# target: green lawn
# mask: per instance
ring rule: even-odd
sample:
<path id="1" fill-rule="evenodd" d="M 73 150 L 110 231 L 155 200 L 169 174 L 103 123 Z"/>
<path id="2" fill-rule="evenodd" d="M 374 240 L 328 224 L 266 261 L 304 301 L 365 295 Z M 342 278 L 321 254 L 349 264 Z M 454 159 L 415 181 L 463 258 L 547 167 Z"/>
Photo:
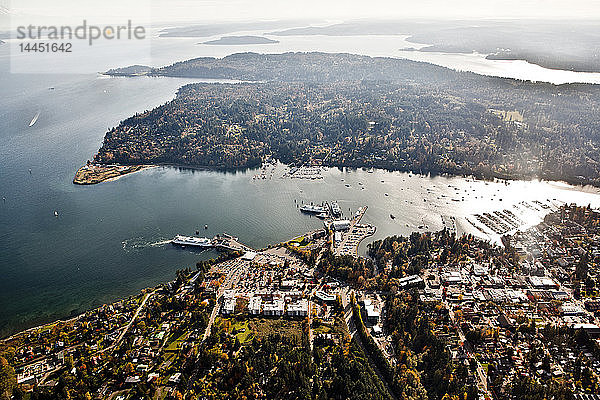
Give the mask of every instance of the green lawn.
<path id="1" fill-rule="evenodd" d="M 248 320 L 241 321 L 236 321 L 232 325 L 232 332 L 237 332 L 236 335 L 237 338 L 242 345 L 249 341 L 254 337 L 248 323 Z"/>
<path id="2" fill-rule="evenodd" d="M 165 351 L 170 352 L 175 352 L 179 350 L 186 339 L 189 333 L 189 332 L 186 331 L 180 336 L 176 339 L 171 342 L 170 343 L 166 348 Z"/>
<path id="3" fill-rule="evenodd" d="M 333 333 L 331 332 L 335 330 L 328 324 L 321 323 L 317 324 L 314 324 L 313 322 L 313 330 L 314 334 L 324 334 Z"/>

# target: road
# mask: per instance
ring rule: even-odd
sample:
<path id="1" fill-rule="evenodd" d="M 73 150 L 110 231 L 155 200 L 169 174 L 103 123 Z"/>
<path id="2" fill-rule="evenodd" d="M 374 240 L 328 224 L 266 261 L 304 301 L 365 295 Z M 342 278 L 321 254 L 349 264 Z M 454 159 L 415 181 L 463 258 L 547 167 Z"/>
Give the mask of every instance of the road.
<path id="1" fill-rule="evenodd" d="M 126 334 L 131 327 L 141 311 L 146 304 L 149 299 L 158 291 L 154 290 L 153 292 L 146 294 L 144 298 L 136 310 L 134 314 L 127 325 L 123 329 L 118 338 L 109 346 L 103 349 L 98 351 L 97 353 L 102 353 L 107 351 L 111 351 L 118 346 L 123 339 Z"/>
<path id="2" fill-rule="evenodd" d="M 202 342 L 204 342 L 210 335 L 213 323 L 217 316 L 219 312 L 222 301 L 223 296 L 226 290 L 232 287 L 239 279 L 241 273 L 245 272 L 247 266 L 245 263 L 241 263 L 233 268 L 232 269 L 227 276 L 224 281 L 220 286 L 215 297 L 216 297 L 215 305 L 211 313 L 207 326 L 203 335 Z"/>
<path id="3" fill-rule="evenodd" d="M 224 281 L 219 288 L 216 295 L 215 306 L 214 306 L 201 341 L 199 345 L 205 342 L 211 334 L 212 326 L 220 310 L 223 296 L 226 290 L 231 287 L 234 282 L 234 279 L 239 279 L 242 267 L 245 271 L 245 264 L 241 264 L 232 269 Z M 201 356 L 198 356 L 196 360 L 195 366 L 191 376 L 188 382 L 188 389 L 190 389 L 197 378 L 198 374 L 202 368 L 199 362 Z"/>
<path id="4" fill-rule="evenodd" d="M 390 387 L 387 380 L 386 380 L 373 360 L 370 353 L 368 352 L 363 343 L 360 335 L 356 335 L 357 329 L 354 322 L 353 315 L 353 311 L 351 306 L 346 310 L 344 312 L 344 319 L 347 325 L 348 330 L 352 338 L 356 339 L 356 342 L 362 350 L 362 351 L 367 357 L 367 359 L 374 371 L 386 388 L 391 397 L 395 400 L 398 400 L 395 394 Z"/>
<path id="5" fill-rule="evenodd" d="M 476 368 L 477 377 L 479 382 L 478 386 L 480 390 L 484 391 L 486 393 L 492 398 L 491 394 L 488 389 L 487 384 L 487 375 L 483 367 L 480 363 L 476 358 L 474 354 L 469 355 L 476 361 L 477 369 Z M 443 301 L 444 306 L 448 309 L 449 315 L 451 320 L 456 327 L 459 338 L 462 343 L 466 343 L 466 337 L 459 324 L 456 323 L 454 313 L 450 305 Z"/>
<path id="6" fill-rule="evenodd" d="M 141 311 L 146 304 L 149 299 L 156 293 L 156 290 L 155 290 L 145 296 L 141 303 L 132 317 L 130 321 L 114 343 L 110 346 L 108 347 L 116 347 L 122 340 L 135 321 Z"/>

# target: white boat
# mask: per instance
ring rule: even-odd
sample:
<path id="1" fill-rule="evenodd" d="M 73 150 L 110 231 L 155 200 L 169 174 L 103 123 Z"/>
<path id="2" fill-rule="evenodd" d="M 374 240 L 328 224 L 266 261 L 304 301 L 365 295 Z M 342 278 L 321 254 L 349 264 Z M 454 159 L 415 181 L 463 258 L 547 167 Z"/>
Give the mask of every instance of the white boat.
<path id="1" fill-rule="evenodd" d="M 307 204 L 300 207 L 300 211 L 308 213 L 312 213 L 319 214 L 326 212 L 326 210 L 323 206 L 309 205 Z"/>
<path id="2" fill-rule="evenodd" d="M 174 239 L 171 240 L 171 243 L 184 246 L 208 247 L 212 247 L 212 243 L 211 239 L 204 237 L 191 237 L 179 235 L 176 235 Z"/>
<path id="3" fill-rule="evenodd" d="M 40 113 L 39 111 L 38 111 L 29 124 L 29 127 L 33 126 L 37 121 L 39 117 Z"/>

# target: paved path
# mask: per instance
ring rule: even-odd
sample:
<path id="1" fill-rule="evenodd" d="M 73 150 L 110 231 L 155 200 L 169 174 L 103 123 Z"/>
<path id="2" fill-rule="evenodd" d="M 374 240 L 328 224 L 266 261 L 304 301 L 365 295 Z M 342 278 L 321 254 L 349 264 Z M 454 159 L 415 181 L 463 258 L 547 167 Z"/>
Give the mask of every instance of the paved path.
<path id="1" fill-rule="evenodd" d="M 157 290 L 153 291 L 153 292 L 146 294 L 144 298 L 134 314 L 129 322 L 125 328 L 124 328 L 115 342 L 106 348 L 97 353 L 101 353 L 107 351 L 111 351 L 120 344 L 124 337 L 127 332 L 133 324 L 141 311 L 146 304 L 149 299 L 155 294 Z"/>
<path id="2" fill-rule="evenodd" d="M 479 389 L 483 391 L 488 394 L 491 399 L 491 395 L 488 390 L 487 383 L 487 375 L 483 367 L 480 363 L 475 357 L 474 355 L 471 355 L 476 362 L 477 366 L 476 373 L 477 373 L 478 383 Z M 451 320 L 456 326 L 460 341 L 464 343 L 466 342 L 466 337 L 459 324 L 456 323 L 454 313 L 451 307 L 445 302 L 443 303 L 449 311 L 449 315 Z"/>

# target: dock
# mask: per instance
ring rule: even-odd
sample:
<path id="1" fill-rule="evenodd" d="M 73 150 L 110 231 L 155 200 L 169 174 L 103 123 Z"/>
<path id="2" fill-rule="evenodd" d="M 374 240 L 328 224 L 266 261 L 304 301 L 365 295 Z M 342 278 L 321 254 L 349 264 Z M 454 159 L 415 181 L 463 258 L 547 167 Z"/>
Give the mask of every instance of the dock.
<path id="1" fill-rule="evenodd" d="M 342 240 L 335 247 L 335 255 L 351 255 L 355 257 L 358 256 L 358 248 L 362 240 L 374 234 L 376 230 L 374 226 L 366 224 L 359 224 L 366 211 L 368 206 L 364 206 L 359 208 L 350 222 L 350 226 L 346 232 L 342 233 Z"/>
<path id="2" fill-rule="evenodd" d="M 244 243 L 239 242 L 238 238 L 224 233 L 225 234 L 216 235 L 211 241 L 214 248 L 218 250 L 229 251 L 233 251 L 252 252 L 255 250 L 243 244 Z"/>

